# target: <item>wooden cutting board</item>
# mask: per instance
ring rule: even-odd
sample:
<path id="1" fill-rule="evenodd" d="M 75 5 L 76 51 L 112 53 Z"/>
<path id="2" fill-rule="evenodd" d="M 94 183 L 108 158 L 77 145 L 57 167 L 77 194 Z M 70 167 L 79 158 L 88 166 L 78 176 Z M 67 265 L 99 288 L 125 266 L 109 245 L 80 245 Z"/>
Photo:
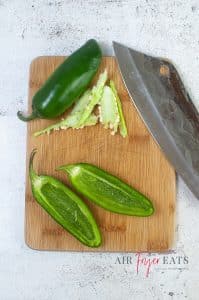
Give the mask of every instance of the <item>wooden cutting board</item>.
<path id="1" fill-rule="evenodd" d="M 86 162 L 94 164 L 114 174 L 149 197 L 154 204 L 155 212 L 153 216 L 147 217 L 132 217 L 108 212 L 84 199 L 92 211 L 100 227 L 103 238 L 102 247 L 94 249 L 84 246 L 54 221 L 37 203 L 32 196 L 27 167 L 26 184 L 25 229 L 25 238 L 27 245 L 34 249 L 45 250 L 96 251 L 166 251 L 173 246 L 176 187 L 176 182 L 174 169 L 168 162 L 142 121 L 130 99 L 121 78 L 115 58 L 111 57 L 104 57 L 99 72 L 107 68 L 109 78 L 114 80 L 121 100 L 128 129 L 128 137 L 124 139 L 119 134 L 112 136 L 108 130 L 99 125 L 78 130 L 71 129 L 58 131 L 38 137 L 33 136 L 34 132 L 54 123 L 57 120 L 35 120 L 28 123 L 27 128 L 27 166 L 32 149 L 37 148 L 38 152 L 35 158 L 34 167 L 39 174 L 48 174 L 62 180 L 65 184 L 69 184 L 65 175 L 61 172 L 55 171 L 56 166 L 79 162 Z M 55 68 L 63 61 L 65 57 L 38 57 L 32 63 L 30 69 L 29 92 L 29 110 L 31 107 L 32 97 Z"/>

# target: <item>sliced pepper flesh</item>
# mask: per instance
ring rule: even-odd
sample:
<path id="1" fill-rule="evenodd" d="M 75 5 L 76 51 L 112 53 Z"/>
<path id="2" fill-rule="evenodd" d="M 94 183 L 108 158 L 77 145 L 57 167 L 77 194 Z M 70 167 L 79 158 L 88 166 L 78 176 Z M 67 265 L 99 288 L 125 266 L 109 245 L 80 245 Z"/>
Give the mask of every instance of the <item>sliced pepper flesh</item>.
<path id="1" fill-rule="evenodd" d="M 153 214 L 154 210 L 152 202 L 145 196 L 141 193 L 118 178 L 99 168 L 93 165 L 85 163 L 77 163 L 75 164 L 67 165 L 57 168 L 67 173 L 69 179 L 74 188 L 80 193 L 96 204 L 102 207 L 107 210 L 117 213 L 128 215 L 144 217 L 145 216 L 149 216 Z"/>
<path id="2" fill-rule="evenodd" d="M 84 202 L 72 191 L 60 181 L 51 176 L 37 175 L 33 169 L 33 159 L 36 152 L 34 149 L 30 156 L 29 169 L 29 173 L 31 182 L 32 192 L 35 199 L 47 212 L 52 218 L 81 242 L 87 246 L 92 247 L 98 247 L 101 243 L 101 235 L 97 224 L 91 212 Z"/>

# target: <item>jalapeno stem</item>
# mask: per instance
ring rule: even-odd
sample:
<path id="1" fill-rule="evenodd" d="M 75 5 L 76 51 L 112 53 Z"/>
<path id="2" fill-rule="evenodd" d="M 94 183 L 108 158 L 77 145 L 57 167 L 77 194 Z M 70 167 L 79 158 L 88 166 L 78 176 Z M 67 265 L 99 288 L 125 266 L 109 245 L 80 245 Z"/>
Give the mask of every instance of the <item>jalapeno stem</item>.
<path id="1" fill-rule="evenodd" d="M 28 115 L 25 113 L 21 111 L 18 111 L 17 114 L 18 118 L 23 121 L 27 122 L 31 120 L 36 119 L 38 117 L 35 111 L 34 111 L 29 115 Z"/>
<path id="2" fill-rule="evenodd" d="M 35 155 L 37 151 L 37 149 L 33 149 L 30 156 L 29 163 L 29 171 L 31 180 L 34 180 L 32 179 L 36 178 L 37 175 L 33 169 L 33 160 Z"/>

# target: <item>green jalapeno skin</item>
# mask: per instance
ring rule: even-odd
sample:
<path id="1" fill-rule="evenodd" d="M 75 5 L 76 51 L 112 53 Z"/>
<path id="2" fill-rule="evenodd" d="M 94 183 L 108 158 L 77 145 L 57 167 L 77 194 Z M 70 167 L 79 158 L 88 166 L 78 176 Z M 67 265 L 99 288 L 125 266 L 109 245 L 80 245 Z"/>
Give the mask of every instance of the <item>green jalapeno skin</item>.
<path id="1" fill-rule="evenodd" d="M 117 213 L 122 214 L 133 216 L 138 216 L 143 217 L 152 215 L 154 211 L 153 205 L 149 199 L 135 189 L 128 185 L 118 178 L 99 168 L 93 165 L 85 163 L 79 163 L 75 164 L 58 167 L 58 169 L 66 172 L 68 176 L 71 183 L 76 190 L 93 202 L 107 210 Z"/>
<path id="2" fill-rule="evenodd" d="M 83 201 L 73 192 L 60 181 L 50 176 L 43 176 L 45 175 L 38 176 L 33 169 L 33 159 L 36 152 L 34 149 L 31 155 L 29 165 L 29 171 L 31 183 L 32 191 L 33 195 L 36 200 L 47 212 L 52 218 L 81 242 L 89 247 L 96 247 L 100 246 L 101 242 L 101 235 L 97 224 L 91 212 Z"/>
<path id="3" fill-rule="evenodd" d="M 24 121 L 28 121 L 32 120 L 36 118 L 40 118 L 49 119 L 54 118 L 60 115 L 76 101 L 77 99 L 86 89 L 96 73 L 100 64 L 102 56 L 101 50 L 97 42 L 93 38 L 85 43 L 82 47 L 77 50 L 64 61 L 52 74 L 47 80 L 44 84 L 36 93 L 33 98 L 32 103 L 32 113 L 29 115 L 23 114 L 25 113 L 19 111 L 17 114 L 19 119 Z"/>

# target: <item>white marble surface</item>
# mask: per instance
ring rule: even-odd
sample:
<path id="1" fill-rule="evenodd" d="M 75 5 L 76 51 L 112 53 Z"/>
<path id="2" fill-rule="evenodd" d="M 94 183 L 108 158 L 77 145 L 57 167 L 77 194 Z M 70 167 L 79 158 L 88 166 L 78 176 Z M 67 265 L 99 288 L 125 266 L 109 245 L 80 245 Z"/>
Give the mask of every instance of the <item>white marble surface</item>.
<path id="1" fill-rule="evenodd" d="M 176 252 L 166 256 L 153 254 L 160 259 L 159 264 L 151 267 L 149 276 L 145 277 L 145 270 L 142 265 L 136 274 L 136 254 L 129 254 L 132 258 L 132 264 L 119 264 L 118 258 L 122 261 L 122 254 L 105 254 L 54 252 L 42 252 L 30 250 L 25 244 L 23 234 L 24 224 L 25 150 L 26 129 L 25 124 L 17 120 L 16 113 L 18 109 L 25 109 L 27 105 L 27 92 L 29 64 L 34 57 L 40 55 L 64 55 L 69 54 L 89 38 L 94 37 L 101 43 L 104 54 L 112 54 L 111 42 L 113 39 L 124 43 L 143 51 L 170 58 L 175 62 L 198 108 L 199 106 L 199 5 L 198 0 L 147 0 L 143 1 L 125 0 L 68 0 L 64 1 L 44 0 L 0 0 L 0 52 L 1 56 L 0 71 L 0 139 L 1 143 L 0 158 L 0 183 L 1 187 L 0 198 L 0 300 L 55 300 L 70 299 L 74 300 L 107 299 L 119 300 L 180 299 L 197 300 L 199 287 L 198 275 L 199 271 L 198 253 L 199 249 L 199 203 L 180 179 L 178 179 L 176 240 Z M 180 264 L 176 261 L 179 255 L 183 258 Z M 187 265 L 183 263 L 184 255 L 188 261 Z M 142 256 L 150 258 L 146 253 Z M 164 265 L 163 260 L 169 263 Z"/>

